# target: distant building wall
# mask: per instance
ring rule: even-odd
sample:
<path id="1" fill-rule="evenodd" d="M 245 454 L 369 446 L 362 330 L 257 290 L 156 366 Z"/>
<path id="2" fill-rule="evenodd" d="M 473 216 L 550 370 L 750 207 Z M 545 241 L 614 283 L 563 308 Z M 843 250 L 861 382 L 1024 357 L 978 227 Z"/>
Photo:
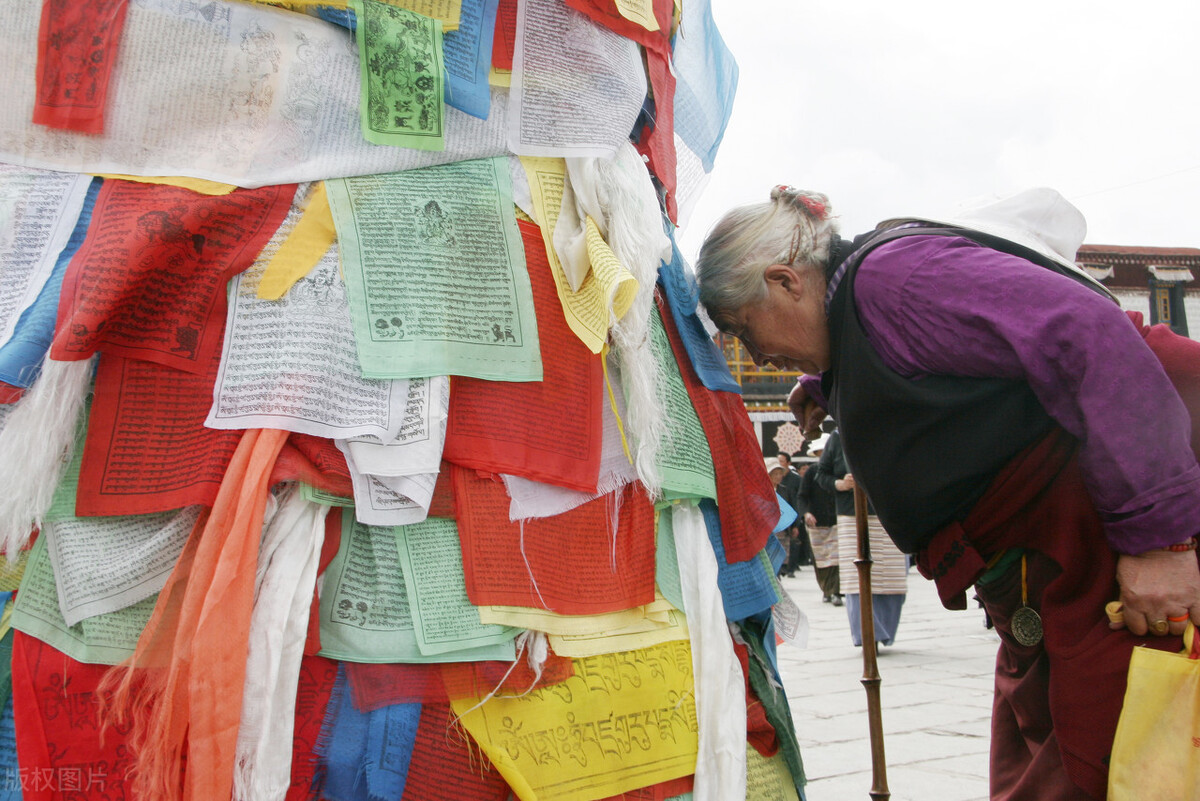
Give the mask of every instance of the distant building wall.
<path id="1" fill-rule="evenodd" d="M 1128 311 L 1136 311 L 1141 313 L 1146 321 L 1150 320 L 1149 295 L 1148 290 L 1141 290 L 1117 288 L 1111 288 L 1122 308 Z M 1197 307 L 1194 318 L 1190 310 L 1188 316 L 1193 319 L 1200 320 L 1200 307 Z"/>
<path id="2" fill-rule="evenodd" d="M 1200 249 L 1137 246 L 1083 245 L 1077 255 L 1077 262 L 1112 291 L 1126 310 L 1141 312 L 1147 324 L 1168 323 L 1176 332 L 1194 339 L 1200 338 Z"/>

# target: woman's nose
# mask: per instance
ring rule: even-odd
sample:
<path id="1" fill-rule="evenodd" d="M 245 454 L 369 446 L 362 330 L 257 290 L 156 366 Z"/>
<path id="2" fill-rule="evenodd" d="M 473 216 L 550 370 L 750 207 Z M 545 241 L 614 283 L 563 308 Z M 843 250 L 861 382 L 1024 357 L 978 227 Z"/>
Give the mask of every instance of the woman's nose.
<path id="1" fill-rule="evenodd" d="M 759 367 L 770 366 L 782 369 L 782 365 L 776 361 L 774 356 L 768 356 L 759 351 L 750 344 L 743 341 L 743 344 L 751 357 L 754 364 Z"/>

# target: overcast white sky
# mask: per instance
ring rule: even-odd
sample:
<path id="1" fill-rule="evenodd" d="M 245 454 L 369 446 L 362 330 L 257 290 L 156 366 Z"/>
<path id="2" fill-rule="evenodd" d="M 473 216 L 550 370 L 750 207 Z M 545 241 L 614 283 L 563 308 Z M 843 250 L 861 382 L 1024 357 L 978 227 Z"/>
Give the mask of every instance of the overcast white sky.
<path id="1" fill-rule="evenodd" d="M 1034 185 L 1054 186 L 1083 211 L 1089 225 L 1088 244 L 1200 247 L 1200 3 L 1195 0 L 1147 0 L 1141 3 L 1061 0 L 909 0 L 712 0 L 715 19 L 741 70 L 734 111 L 708 186 L 684 227 L 680 246 L 692 261 L 707 229 L 731 206 L 765 200 L 772 184 L 785 183 L 826 192 L 846 236 L 857 234 L 890 216 L 950 211 L 962 201 L 1004 194 Z"/>

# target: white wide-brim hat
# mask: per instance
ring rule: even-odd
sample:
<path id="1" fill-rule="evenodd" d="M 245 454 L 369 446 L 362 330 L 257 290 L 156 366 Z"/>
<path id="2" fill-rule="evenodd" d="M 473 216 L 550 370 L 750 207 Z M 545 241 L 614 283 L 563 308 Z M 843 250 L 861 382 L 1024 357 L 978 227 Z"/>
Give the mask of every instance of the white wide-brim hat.
<path id="1" fill-rule="evenodd" d="M 1030 249 L 1074 272 L 1110 296 L 1110 291 L 1075 262 L 1075 257 L 1086 235 L 1087 227 L 1083 214 L 1056 190 L 1045 187 L 1035 187 L 1001 198 L 975 202 L 947 215 L 921 216 L 888 219 L 880 223 L 878 228 L 888 228 L 908 222 L 926 222 L 970 229 L 1001 238 Z"/>

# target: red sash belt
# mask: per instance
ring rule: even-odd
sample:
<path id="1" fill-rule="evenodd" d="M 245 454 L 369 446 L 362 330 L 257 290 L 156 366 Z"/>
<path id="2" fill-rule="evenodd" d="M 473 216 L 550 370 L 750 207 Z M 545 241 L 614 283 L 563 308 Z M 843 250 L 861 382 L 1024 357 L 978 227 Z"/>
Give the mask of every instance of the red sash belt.
<path id="1" fill-rule="evenodd" d="M 1041 615 L 1044 629 L 1043 650 L 1049 663 L 1048 712 L 1068 776 L 1077 785 L 1097 798 L 1104 798 L 1108 758 L 1123 699 L 1131 649 L 1139 644 L 1165 650 L 1179 650 L 1180 638 L 1138 637 L 1109 629 L 1103 606 L 1120 595 L 1115 577 L 1117 554 L 1110 548 L 1075 460 L 1075 439 L 1057 429 L 1013 460 L 995 480 L 965 521 L 942 528 L 917 559 L 922 574 L 936 581 L 940 597 L 948 608 L 966 608 L 965 591 L 986 569 L 986 558 L 1008 548 L 1019 547 L 1040 552 L 1054 561 L 1058 571 L 1039 571 L 1029 577 L 1028 596 Z M 1002 654 L 1002 659 L 1032 665 L 1031 654 Z M 1002 639 L 1001 650 L 1013 651 L 1010 643 Z"/>
<path id="2" fill-rule="evenodd" d="M 965 592 L 986 569 L 988 559 L 1006 548 L 1029 547 L 1046 551 L 1047 546 L 1039 526 L 1030 526 L 1029 517 L 1033 503 L 1046 494 L 1068 465 L 1073 466 L 1076 440 L 1058 428 L 1016 456 L 997 476 L 964 521 L 947 524 L 917 556 L 917 565 L 923 576 L 935 581 L 943 605 L 949 609 L 967 609 Z"/>

